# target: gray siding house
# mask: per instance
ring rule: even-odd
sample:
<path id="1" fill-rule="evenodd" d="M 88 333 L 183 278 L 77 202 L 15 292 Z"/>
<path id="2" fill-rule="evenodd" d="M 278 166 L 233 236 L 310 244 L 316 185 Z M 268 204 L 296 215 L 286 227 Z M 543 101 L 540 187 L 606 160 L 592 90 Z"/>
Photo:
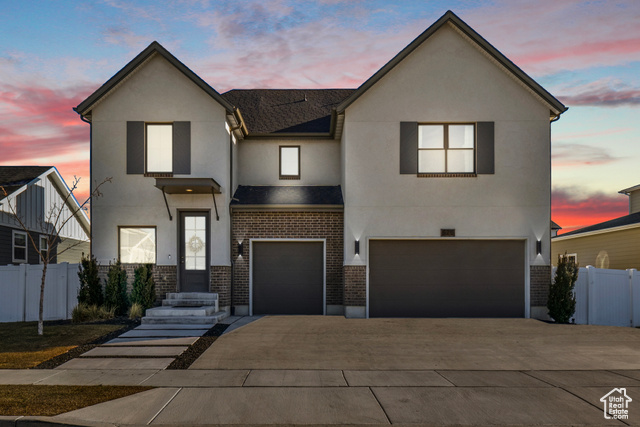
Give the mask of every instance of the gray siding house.
<path id="1" fill-rule="evenodd" d="M 91 127 L 91 181 L 113 175 L 113 182 L 92 205 L 92 252 L 103 265 L 117 257 L 130 266 L 148 262 L 155 264 L 154 275 L 160 292 L 216 292 L 222 308 L 240 314 L 321 314 L 354 317 L 535 317 L 543 314 L 550 274 L 550 123 L 567 109 L 454 14 L 449 11 L 357 89 L 277 89 L 233 90 L 220 94 L 155 41 L 75 109 Z"/>
<path id="2" fill-rule="evenodd" d="M 27 263 L 32 265 L 41 263 L 40 257 L 31 240 L 37 244 L 40 252 L 50 251 L 53 256 L 52 261 L 76 263 L 80 261 L 82 254 L 89 254 L 89 239 L 90 223 L 86 214 L 81 208 L 56 168 L 51 166 L 0 166 L 0 185 L 4 190 L 0 189 L 0 265 Z M 60 240 L 52 247 L 48 247 L 48 235 L 55 235 L 54 225 L 55 219 L 50 213 L 57 215 L 62 209 L 62 212 L 57 223 L 61 226 L 59 233 Z M 13 213 L 15 211 L 28 230 L 29 236 Z"/>

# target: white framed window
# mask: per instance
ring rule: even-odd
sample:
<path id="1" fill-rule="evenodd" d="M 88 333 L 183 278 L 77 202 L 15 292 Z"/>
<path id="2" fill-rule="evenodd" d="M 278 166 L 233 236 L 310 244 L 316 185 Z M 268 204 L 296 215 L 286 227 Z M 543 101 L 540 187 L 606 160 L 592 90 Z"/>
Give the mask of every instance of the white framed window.
<path id="1" fill-rule="evenodd" d="M 279 173 L 280 179 L 300 179 L 300 146 L 279 146 L 279 157 L 280 169 Z"/>
<path id="2" fill-rule="evenodd" d="M 26 263 L 28 251 L 27 252 L 28 238 L 27 233 L 21 231 L 13 230 L 12 237 L 12 262 L 17 263 Z"/>
<path id="3" fill-rule="evenodd" d="M 574 262 L 572 263 L 577 264 L 577 253 L 571 253 L 573 254 L 568 254 L 562 255 L 564 259 L 565 258 L 570 262 Z"/>
<path id="4" fill-rule="evenodd" d="M 42 263 L 42 259 L 44 256 L 45 260 L 48 256 L 49 252 L 49 245 L 48 238 L 45 236 L 40 236 L 39 241 L 39 246 L 40 252 L 42 256 L 40 259 L 40 263 Z"/>
<path id="5" fill-rule="evenodd" d="M 475 124 L 424 124 L 418 126 L 418 173 L 425 174 L 440 174 L 475 173 Z"/>
<path id="6" fill-rule="evenodd" d="M 173 124 L 149 123 L 146 126 L 146 173 L 173 173 Z"/>
<path id="7" fill-rule="evenodd" d="M 122 263 L 156 263 L 156 227 L 150 226 L 130 227 L 132 226 L 121 226 L 119 229 L 119 258 Z"/>

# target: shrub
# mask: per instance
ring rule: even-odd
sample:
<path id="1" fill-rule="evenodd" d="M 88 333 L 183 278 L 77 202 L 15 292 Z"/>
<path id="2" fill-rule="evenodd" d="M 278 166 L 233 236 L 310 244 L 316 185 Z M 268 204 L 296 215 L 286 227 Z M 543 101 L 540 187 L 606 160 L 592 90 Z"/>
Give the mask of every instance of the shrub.
<path id="1" fill-rule="evenodd" d="M 138 303 L 133 303 L 130 308 L 129 311 L 129 318 L 132 319 L 137 319 L 142 317 L 144 313 L 144 308 Z"/>
<path id="2" fill-rule="evenodd" d="M 126 315 L 129 305 L 127 294 L 127 273 L 123 268 L 120 260 L 116 260 L 114 264 L 110 263 L 109 266 L 108 276 L 105 288 L 105 305 L 109 308 L 113 308 L 116 315 Z"/>
<path id="3" fill-rule="evenodd" d="M 79 268 L 78 275 L 80 282 L 80 288 L 78 292 L 78 302 L 88 305 L 94 305 L 101 306 L 104 301 L 103 289 L 98 276 L 98 264 L 95 257 L 91 256 L 85 257 L 83 255 Z"/>
<path id="4" fill-rule="evenodd" d="M 153 264 L 144 264 L 134 270 L 134 281 L 131 294 L 131 302 L 140 304 L 144 310 L 145 309 L 153 307 L 156 299 L 155 287 L 155 283 L 152 275 L 153 271 Z"/>
<path id="5" fill-rule="evenodd" d="M 557 323 L 569 323 L 575 312 L 576 300 L 573 292 L 578 275 L 579 268 L 573 259 L 569 259 L 565 252 L 565 256 L 559 255 L 558 262 L 554 279 L 550 286 L 547 307 L 549 316 L 554 319 Z"/>
<path id="6" fill-rule="evenodd" d="M 105 320 L 114 318 L 115 314 L 114 309 L 108 309 L 103 306 L 91 305 L 84 303 L 80 303 L 72 310 L 72 322 L 77 323 L 88 322 L 100 320 Z"/>

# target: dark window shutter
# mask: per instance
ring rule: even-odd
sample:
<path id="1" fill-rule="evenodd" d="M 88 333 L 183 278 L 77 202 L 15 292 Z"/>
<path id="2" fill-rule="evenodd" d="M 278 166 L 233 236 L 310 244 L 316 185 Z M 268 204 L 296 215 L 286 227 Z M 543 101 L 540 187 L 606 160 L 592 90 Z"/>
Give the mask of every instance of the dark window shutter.
<path id="1" fill-rule="evenodd" d="M 190 122 L 173 122 L 173 174 L 190 174 L 191 172 L 190 162 L 191 158 L 191 129 Z"/>
<path id="2" fill-rule="evenodd" d="M 477 174 L 495 174 L 494 157 L 494 122 L 479 122 L 476 124 L 477 128 Z"/>
<path id="3" fill-rule="evenodd" d="M 145 157 L 144 122 L 128 121 L 127 124 L 127 174 L 144 174 L 145 170 Z"/>
<path id="4" fill-rule="evenodd" d="M 417 174 L 418 170 L 418 126 L 417 122 L 400 122 L 400 174 Z"/>

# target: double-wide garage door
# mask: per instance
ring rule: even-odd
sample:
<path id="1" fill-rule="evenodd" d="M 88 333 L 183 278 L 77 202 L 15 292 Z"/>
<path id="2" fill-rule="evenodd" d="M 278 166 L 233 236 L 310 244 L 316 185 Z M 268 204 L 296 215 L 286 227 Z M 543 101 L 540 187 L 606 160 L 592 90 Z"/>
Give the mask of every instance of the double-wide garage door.
<path id="1" fill-rule="evenodd" d="M 369 317 L 524 317 L 525 246 L 523 241 L 498 240 L 369 240 Z"/>
<path id="2" fill-rule="evenodd" d="M 254 241 L 252 245 L 252 257 L 253 273 L 252 286 L 253 314 L 323 314 L 324 258 L 324 249 L 323 242 L 264 242 Z"/>

